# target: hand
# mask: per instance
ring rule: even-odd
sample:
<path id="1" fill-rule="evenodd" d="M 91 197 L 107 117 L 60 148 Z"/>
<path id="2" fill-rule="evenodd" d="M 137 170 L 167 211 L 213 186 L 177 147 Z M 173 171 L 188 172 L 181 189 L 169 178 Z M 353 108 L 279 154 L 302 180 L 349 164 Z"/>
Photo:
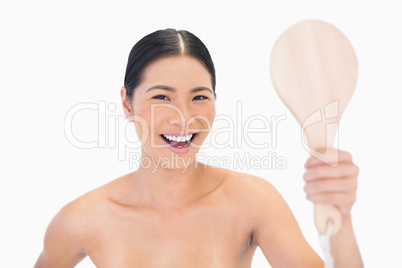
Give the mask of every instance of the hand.
<path id="1" fill-rule="evenodd" d="M 314 203 L 328 204 L 337 207 L 341 212 L 344 217 L 349 216 L 352 207 L 356 200 L 357 180 L 359 170 L 357 166 L 353 163 L 351 154 L 347 152 L 332 148 L 328 148 L 324 156 L 319 160 L 312 156 L 306 161 L 305 165 L 306 171 L 303 177 L 306 183 L 304 189 L 306 194 L 306 198 Z"/>

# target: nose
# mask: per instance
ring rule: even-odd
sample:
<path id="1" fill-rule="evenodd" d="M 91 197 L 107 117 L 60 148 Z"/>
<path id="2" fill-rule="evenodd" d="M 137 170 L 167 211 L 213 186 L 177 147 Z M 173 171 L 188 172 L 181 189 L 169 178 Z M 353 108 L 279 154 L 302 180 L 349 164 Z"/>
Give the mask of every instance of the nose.
<path id="1" fill-rule="evenodd" d="M 188 105 L 184 104 L 181 105 L 177 104 L 176 105 L 172 105 L 170 113 L 169 112 L 168 122 L 170 125 L 174 125 L 178 126 L 183 129 L 190 127 L 186 124 L 193 124 L 191 123 L 195 120 L 191 120 L 191 119 L 193 115 L 191 109 Z"/>

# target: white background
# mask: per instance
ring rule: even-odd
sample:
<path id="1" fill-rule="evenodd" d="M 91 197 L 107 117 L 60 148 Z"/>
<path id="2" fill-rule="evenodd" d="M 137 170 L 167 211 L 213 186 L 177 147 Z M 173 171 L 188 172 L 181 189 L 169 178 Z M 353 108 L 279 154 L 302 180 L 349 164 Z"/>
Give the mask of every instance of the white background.
<path id="1" fill-rule="evenodd" d="M 402 89 L 402 17 L 399 1 L 316 1 L 199 1 L 195 2 L 183 1 L 17 1 L 0 4 L 1 45 L 0 54 L 0 114 L 1 118 L 0 217 L 0 257 L 2 267 L 32 267 L 41 251 L 44 233 L 49 222 L 62 206 L 88 191 L 131 171 L 128 161 L 119 161 L 117 148 L 109 145 L 105 148 L 81 149 L 70 144 L 64 135 L 64 119 L 70 108 L 77 104 L 87 102 L 96 104 L 101 101 L 118 106 L 116 111 L 107 113 L 112 117 L 122 115 L 119 91 L 122 85 L 128 54 L 134 43 L 147 34 L 158 29 L 173 28 L 189 30 L 202 39 L 209 49 L 215 62 L 217 73 L 217 114 L 224 114 L 236 118 L 236 102 L 241 99 L 243 119 L 258 114 L 268 117 L 286 115 L 287 119 L 278 124 L 276 148 L 253 150 L 244 144 L 225 149 L 204 149 L 205 155 L 223 156 L 249 151 L 254 155 L 265 156 L 269 150 L 286 158 L 286 170 L 253 168 L 244 171 L 266 178 L 280 191 L 292 209 L 309 243 L 321 254 L 312 217 L 312 205 L 304 198 L 302 177 L 304 160 L 309 156 L 300 143 L 300 127 L 273 91 L 269 74 L 269 55 L 276 38 L 288 27 L 302 19 L 322 19 L 335 25 L 344 32 L 354 46 L 359 62 L 359 79 L 356 91 L 342 119 L 339 131 L 339 148 L 352 152 L 355 161 L 360 167 L 358 198 L 353 210 L 355 231 L 366 267 L 401 267 L 400 259 L 402 234 L 401 203 L 401 120 L 402 110 L 399 97 Z M 92 140 L 98 136 L 97 112 L 88 111 L 75 120 L 74 129 L 80 139 Z M 253 267 L 269 267 L 259 249 L 253 261 Z M 87 258 L 77 267 L 94 267 Z M 264 142 L 264 136 L 259 134 L 258 139 Z"/>

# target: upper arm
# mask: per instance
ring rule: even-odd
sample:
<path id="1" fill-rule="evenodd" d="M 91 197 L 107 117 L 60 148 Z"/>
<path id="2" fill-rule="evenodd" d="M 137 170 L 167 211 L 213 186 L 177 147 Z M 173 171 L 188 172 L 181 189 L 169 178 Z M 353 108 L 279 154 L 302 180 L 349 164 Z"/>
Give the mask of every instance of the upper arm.
<path id="1" fill-rule="evenodd" d="M 53 219 L 49 225 L 46 232 L 44 242 L 44 248 L 35 265 L 35 268 L 45 268 L 50 267 L 69 268 L 73 267 L 81 261 L 86 255 L 84 252 L 83 247 L 84 236 L 82 220 L 82 213 L 79 212 L 79 206 L 78 201 L 75 201 L 62 208 L 59 212 Z"/>
<path id="2" fill-rule="evenodd" d="M 258 177 L 255 181 L 256 185 L 254 192 L 256 205 L 253 242 L 259 246 L 272 267 L 323 267 L 323 261 L 311 247 L 305 239 L 292 212 L 285 201 L 276 189 L 267 181 Z"/>

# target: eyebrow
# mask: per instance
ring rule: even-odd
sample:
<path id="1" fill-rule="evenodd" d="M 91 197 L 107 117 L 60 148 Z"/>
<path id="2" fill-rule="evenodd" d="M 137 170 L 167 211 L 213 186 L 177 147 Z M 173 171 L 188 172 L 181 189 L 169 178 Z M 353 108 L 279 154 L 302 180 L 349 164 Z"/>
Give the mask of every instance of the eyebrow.
<path id="1" fill-rule="evenodd" d="M 152 90 L 159 89 L 166 90 L 172 92 L 176 92 L 176 89 L 172 87 L 163 85 L 156 85 L 147 89 L 146 92 L 148 92 Z M 210 88 L 206 87 L 196 87 L 191 90 L 191 93 L 193 93 L 206 90 L 212 93 L 213 95 L 213 91 Z"/>

